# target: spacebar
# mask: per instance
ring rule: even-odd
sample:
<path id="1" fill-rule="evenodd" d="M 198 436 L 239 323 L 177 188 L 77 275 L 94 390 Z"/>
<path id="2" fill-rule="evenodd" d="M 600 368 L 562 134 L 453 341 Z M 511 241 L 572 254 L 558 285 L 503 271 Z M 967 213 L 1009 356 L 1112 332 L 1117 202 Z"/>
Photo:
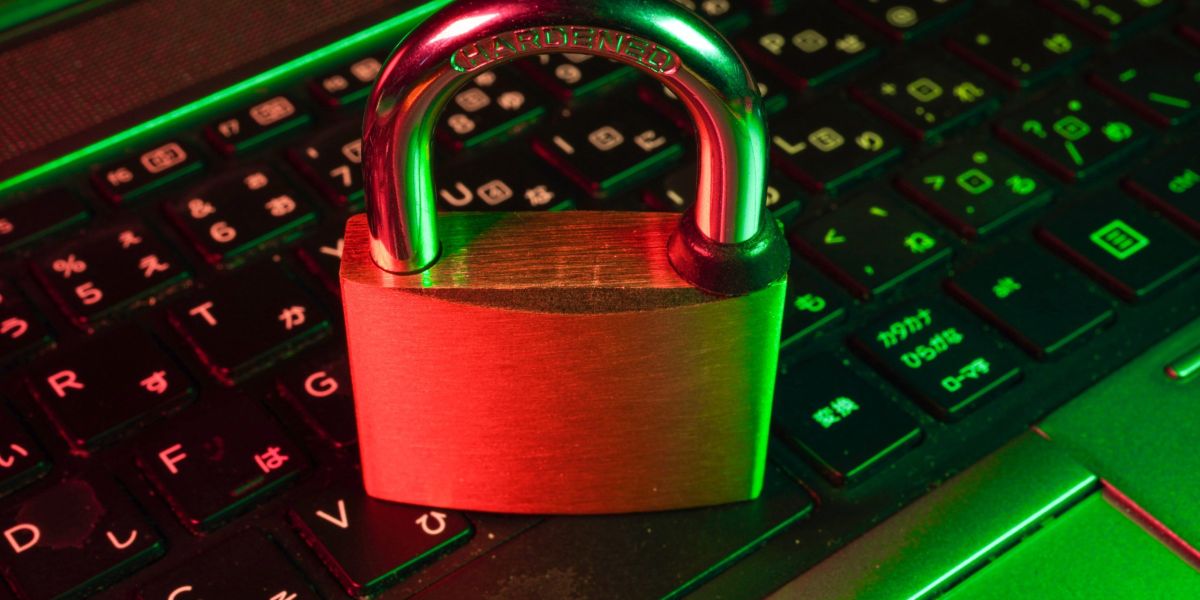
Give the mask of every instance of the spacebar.
<path id="1" fill-rule="evenodd" d="M 570 597 L 575 598 L 660 598 L 691 589 L 757 547 L 761 542 L 812 511 L 812 501 L 802 488 L 773 466 L 769 466 L 762 494 L 757 500 L 703 509 L 627 515 L 551 518 L 496 550 L 477 559 L 417 596 L 422 599 Z"/>

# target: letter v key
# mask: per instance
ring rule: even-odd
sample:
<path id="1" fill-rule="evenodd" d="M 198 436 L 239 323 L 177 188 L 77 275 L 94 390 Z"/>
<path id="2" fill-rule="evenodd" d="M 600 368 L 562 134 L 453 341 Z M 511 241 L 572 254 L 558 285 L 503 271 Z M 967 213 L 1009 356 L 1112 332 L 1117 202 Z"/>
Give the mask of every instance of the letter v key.
<path id="1" fill-rule="evenodd" d="M 342 529 L 348 529 L 349 523 L 344 500 L 340 498 L 337 502 L 339 517 L 337 518 L 334 517 L 322 510 L 315 511 L 315 515 L 320 518 L 325 520 Z"/>

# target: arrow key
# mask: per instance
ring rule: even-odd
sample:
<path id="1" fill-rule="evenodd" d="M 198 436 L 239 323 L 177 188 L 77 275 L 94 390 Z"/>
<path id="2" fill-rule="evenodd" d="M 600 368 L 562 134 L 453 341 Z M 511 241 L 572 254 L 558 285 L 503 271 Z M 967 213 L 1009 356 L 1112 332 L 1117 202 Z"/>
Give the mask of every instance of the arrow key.
<path id="1" fill-rule="evenodd" d="M 374 595 L 443 551 L 469 539 L 472 534 L 471 524 L 458 513 L 385 502 L 369 498 L 358 483 L 337 486 L 309 496 L 295 504 L 288 515 L 294 526 L 351 595 L 360 596 Z"/>

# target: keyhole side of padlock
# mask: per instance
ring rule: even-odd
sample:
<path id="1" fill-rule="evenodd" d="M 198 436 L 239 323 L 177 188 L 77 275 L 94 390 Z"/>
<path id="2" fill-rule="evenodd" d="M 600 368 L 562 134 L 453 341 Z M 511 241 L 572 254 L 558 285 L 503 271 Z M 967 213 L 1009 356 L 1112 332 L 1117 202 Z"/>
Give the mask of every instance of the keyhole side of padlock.
<path id="1" fill-rule="evenodd" d="M 458 90 L 484 71 L 516 59 L 546 53 L 579 53 L 604 57 L 632 66 L 660 81 L 680 99 L 695 124 L 698 161 L 697 202 L 683 215 L 665 250 L 677 274 L 697 287 L 721 295 L 741 295 L 764 287 L 785 275 L 790 256 L 782 234 L 765 208 L 767 139 L 762 101 L 748 70 L 727 40 L 700 17 L 669 0 L 544 0 L 501 4 L 491 0 L 458 0 L 413 30 L 390 56 L 370 97 L 364 121 L 363 166 L 372 259 L 380 269 L 397 274 L 416 274 L 436 264 L 440 251 L 432 169 L 432 139 L 437 117 Z"/>

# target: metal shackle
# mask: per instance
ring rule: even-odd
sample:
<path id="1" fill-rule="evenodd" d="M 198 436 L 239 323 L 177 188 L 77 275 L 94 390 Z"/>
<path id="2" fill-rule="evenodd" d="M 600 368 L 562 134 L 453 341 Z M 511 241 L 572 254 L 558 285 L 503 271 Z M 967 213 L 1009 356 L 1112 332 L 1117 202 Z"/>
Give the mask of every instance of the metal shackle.
<path id="1" fill-rule="evenodd" d="M 726 39 L 699 16 L 669 0 L 459 0 L 440 10 L 406 36 L 387 61 L 369 98 L 364 125 L 364 176 L 372 258 L 381 269 L 397 274 L 420 272 L 438 261 L 439 249 L 430 145 L 439 113 L 458 89 L 483 71 L 518 58 L 547 53 L 577 53 L 595 55 L 628 64 L 656 78 L 680 99 L 696 124 L 698 157 L 698 192 L 694 208 L 684 215 L 680 230 L 699 231 L 698 240 L 672 242 L 702 262 L 726 251 L 735 256 L 754 255 L 770 244 L 774 266 L 749 285 L 732 285 L 736 288 L 755 289 L 778 277 L 781 243 L 776 244 L 775 226 L 764 210 L 767 160 L 767 146 L 762 100 L 746 66 Z M 686 279 L 704 278 L 683 274 L 692 258 L 671 261 Z"/>

